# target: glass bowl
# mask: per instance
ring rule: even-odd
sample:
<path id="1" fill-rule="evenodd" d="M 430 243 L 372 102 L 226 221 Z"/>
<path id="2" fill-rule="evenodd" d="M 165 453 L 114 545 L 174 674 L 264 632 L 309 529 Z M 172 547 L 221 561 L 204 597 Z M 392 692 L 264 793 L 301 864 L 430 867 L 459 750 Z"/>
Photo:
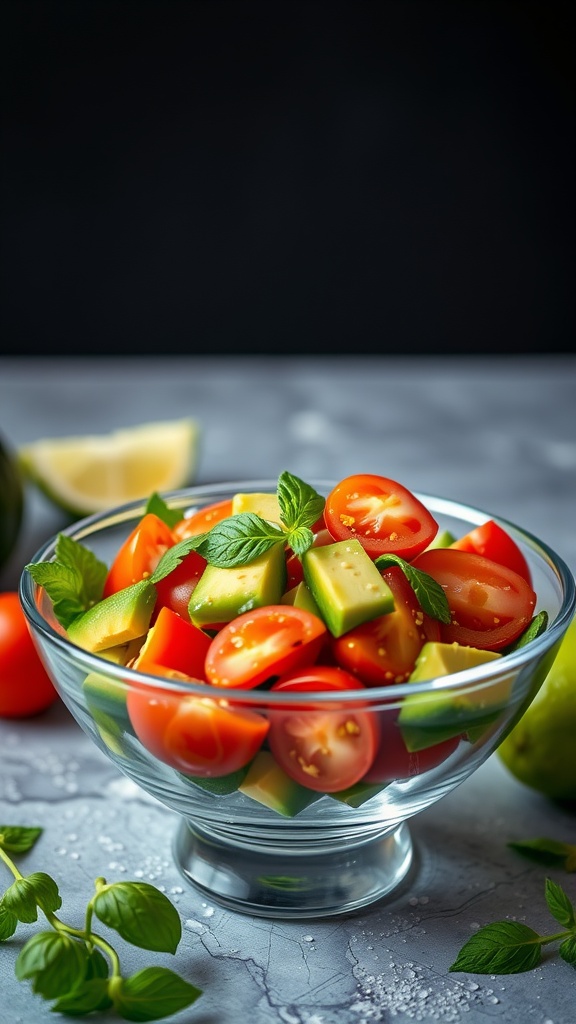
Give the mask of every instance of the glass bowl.
<path id="1" fill-rule="evenodd" d="M 248 771 L 204 781 L 160 760 L 139 738 L 127 710 L 127 695 L 136 693 L 175 705 L 205 697 L 207 684 L 152 677 L 96 656 L 72 644 L 54 618 L 48 597 L 25 570 L 20 585 L 21 601 L 38 651 L 64 703 L 85 732 L 121 772 L 179 816 L 172 850 L 180 872 L 205 896 L 233 910 L 261 916 L 298 919 L 350 913 L 390 894 L 406 879 L 415 859 L 408 820 L 452 791 L 485 762 L 530 703 L 547 675 L 575 608 L 575 582 L 565 563 L 546 544 L 504 520 L 498 520 L 517 542 L 529 563 L 538 600 L 536 609 L 548 612 L 549 628 L 530 643 L 502 657 L 449 676 L 377 688 L 329 692 L 299 694 L 227 688 L 225 695 L 234 713 L 255 712 L 274 722 L 284 715 L 329 715 L 338 728 L 367 715 L 377 728 L 381 743 L 371 772 L 348 791 L 324 794 L 278 778 L 278 767 L 268 750 L 254 776 L 254 761 Z M 89 548 L 108 564 L 145 511 L 145 502 L 136 502 L 83 519 L 62 531 Z M 191 488 L 163 496 L 167 504 L 184 512 L 231 497 L 236 491 L 276 491 L 276 481 L 257 480 Z M 460 536 L 493 516 L 445 499 L 418 493 L 443 529 Z M 408 709 L 418 736 L 417 751 L 408 754 L 400 727 Z M 49 561 L 55 554 L 56 536 L 42 546 L 32 561 Z M 327 481 L 312 481 L 318 491 L 327 495 L 334 484 Z"/>

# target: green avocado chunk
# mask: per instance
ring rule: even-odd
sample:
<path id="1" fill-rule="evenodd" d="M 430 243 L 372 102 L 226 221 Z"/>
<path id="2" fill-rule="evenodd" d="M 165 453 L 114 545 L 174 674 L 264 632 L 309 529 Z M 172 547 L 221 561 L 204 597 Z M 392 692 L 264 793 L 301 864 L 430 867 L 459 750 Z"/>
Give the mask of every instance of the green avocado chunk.
<path id="1" fill-rule="evenodd" d="M 441 690 L 415 693 L 405 698 L 397 720 L 406 746 L 412 753 L 466 732 L 471 740 L 477 738 L 495 719 L 509 697 L 511 678 L 505 678 L 486 688 L 478 687 L 450 692 Z M 500 654 L 454 643 L 426 642 L 422 648 L 409 681 L 415 683 L 459 672 L 501 658 Z"/>
<path id="2" fill-rule="evenodd" d="M 232 568 L 225 568 L 207 565 L 191 596 L 188 608 L 191 621 L 200 628 L 207 626 L 228 622 L 240 614 L 262 606 L 279 604 L 284 590 L 286 575 L 284 546 L 276 543 L 272 548 L 248 564 Z"/>
<path id="3" fill-rule="evenodd" d="M 283 595 L 281 601 L 282 604 L 292 605 L 294 607 L 299 608 L 315 615 L 322 620 L 322 616 L 318 607 L 309 589 L 305 583 L 301 582 Z"/>
<path id="4" fill-rule="evenodd" d="M 147 632 L 156 600 L 156 591 L 154 586 L 149 580 L 142 580 L 102 600 L 72 621 L 67 631 L 69 639 L 78 646 L 93 653 L 98 653 L 141 637 Z"/>
<path id="5" fill-rule="evenodd" d="M 331 634 L 338 637 L 364 622 L 393 611 L 394 599 L 390 589 L 371 559 L 357 539 L 353 539 L 308 549 L 302 559 L 305 581 Z"/>
<path id="6" fill-rule="evenodd" d="M 269 751 L 260 751 L 253 760 L 244 779 L 238 787 L 239 791 L 254 800 L 287 817 L 294 816 L 322 795 L 318 792 L 305 788 L 286 774 Z"/>

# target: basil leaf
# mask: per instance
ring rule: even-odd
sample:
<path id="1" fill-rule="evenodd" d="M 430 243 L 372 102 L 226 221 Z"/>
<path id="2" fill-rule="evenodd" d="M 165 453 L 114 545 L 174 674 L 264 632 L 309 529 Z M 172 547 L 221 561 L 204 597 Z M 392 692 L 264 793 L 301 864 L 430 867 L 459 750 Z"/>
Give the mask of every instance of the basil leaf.
<path id="1" fill-rule="evenodd" d="M 560 885 L 550 879 L 546 879 L 545 888 L 545 896 L 548 907 L 555 919 L 563 926 L 568 929 L 576 928 L 576 923 L 574 907 L 568 896 Z"/>
<path id="2" fill-rule="evenodd" d="M 128 1020 L 144 1022 L 158 1019 L 175 1013 L 191 1005 L 202 994 L 200 990 L 167 968 L 155 967 L 141 970 L 128 979 L 122 979 L 121 983 L 114 991 L 114 1003 L 116 1011 Z"/>
<path id="3" fill-rule="evenodd" d="M 69 992 L 84 980 L 87 956 L 87 951 L 84 943 L 61 932 L 39 932 L 25 944 L 16 961 L 15 972 L 18 980 L 33 979 L 33 991 L 48 999 L 52 999 Z"/>
<path id="4" fill-rule="evenodd" d="M 290 532 L 303 527 L 312 527 L 320 517 L 324 509 L 325 499 L 315 491 L 313 487 L 285 470 L 278 478 L 277 495 L 281 513 L 281 520 Z"/>
<path id="5" fill-rule="evenodd" d="M 299 527 L 290 531 L 288 535 L 288 542 L 294 553 L 300 558 L 312 545 L 314 540 L 314 533 L 307 527 Z"/>
<path id="6" fill-rule="evenodd" d="M 513 841 L 507 844 L 510 848 L 514 849 L 533 860 L 545 864 L 552 865 L 556 864 L 564 867 L 567 872 L 576 871 L 576 845 L 567 843 L 544 837 L 529 840 Z"/>
<path id="7" fill-rule="evenodd" d="M 254 513 L 248 512 L 235 515 L 219 522 L 206 534 L 197 549 L 210 564 L 219 567 L 229 568 L 250 563 L 259 557 L 276 544 L 287 542 L 287 536 L 285 532 L 273 524 L 267 522 Z"/>
<path id="8" fill-rule="evenodd" d="M 38 906 L 34 889 L 25 878 L 21 878 L 14 881 L 5 892 L 3 896 L 3 906 L 9 912 L 15 915 L 20 922 L 25 923 L 32 923 L 36 921 L 38 917 L 37 910 Z"/>
<path id="9" fill-rule="evenodd" d="M 483 927 L 465 943 L 449 970 L 485 974 L 509 974 L 527 971 L 540 964 L 542 947 L 541 938 L 534 930 L 519 922 L 502 921 Z"/>
<path id="10" fill-rule="evenodd" d="M 16 853 L 22 853 L 27 852 L 32 848 L 44 829 L 36 827 L 28 827 L 4 825 L 0 825 L 0 847 L 9 852 Z"/>
<path id="11" fill-rule="evenodd" d="M 559 947 L 559 953 L 564 960 L 570 964 L 576 966 L 576 935 L 573 935 L 564 940 Z"/>
<path id="12" fill-rule="evenodd" d="M 180 510 L 170 508 L 156 491 L 148 499 L 145 510 L 145 514 L 154 514 L 161 520 L 171 529 L 183 518 Z"/>
<path id="13" fill-rule="evenodd" d="M 391 553 L 380 555 L 375 561 L 376 567 L 381 571 L 392 565 L 397 565 L 402 569 L 423 611 L 431 617 L 449 625 L 451 619 L 451 615 L 445 592 L 438 582 L 430 575 L 418 569 L 400 557 Z"/>
<path id="14" fill-rule="evenodd" d="M 75 987 L 65 995 L 58 999 L 51 1008 L 52 1011 L 72 1016 L 83 1015 L 95 1011 L 105 1011 L 114 1005 L 108 994 L 108 980 L 101 978 L 94 978 L 85 981 Z"/>
<path id="15" fill-rule="evenodd" d="M 3 901 L 0 900 L 0 941 L 4 941 L 12 936 L 16 930 L 18 922 L 17 916 L 4 905 Z"/>
<path id="16" fill-rule="evenodd" d="M 95 913 L 102 922 L 115 930 L 127 941 L 141 948 L 162 952 L 175 953 L 181 937 L 181 921 L 178 913 L 173 905 L 165 895 L 153 886 L 144 882 L 121 882 L 104 886 L 95 897 L 93 903 Z"/>

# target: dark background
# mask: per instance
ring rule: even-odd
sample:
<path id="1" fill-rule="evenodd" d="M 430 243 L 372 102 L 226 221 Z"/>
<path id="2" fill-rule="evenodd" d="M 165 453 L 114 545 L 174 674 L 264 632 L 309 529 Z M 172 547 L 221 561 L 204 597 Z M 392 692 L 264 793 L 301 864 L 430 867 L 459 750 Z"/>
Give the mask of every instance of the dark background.
<path id="1" fill-rule="evenodd" d="M 1 354 L 253 354 L 357 354 L 550 353 L 574 350 L 574 27 L 571 3 L 384 0 L 377 2 L 243 2 L 239 0 L 44 0 L 5 0 L 2 5 Z"/>

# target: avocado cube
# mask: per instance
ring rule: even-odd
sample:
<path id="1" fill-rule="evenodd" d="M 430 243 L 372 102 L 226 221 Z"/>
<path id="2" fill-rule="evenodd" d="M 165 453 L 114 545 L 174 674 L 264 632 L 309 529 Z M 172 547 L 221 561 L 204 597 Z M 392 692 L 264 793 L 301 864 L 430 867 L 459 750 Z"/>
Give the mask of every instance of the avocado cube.
<path id="1" fill-rule="evenodd" d="M 240 492 L 234 495 L 232 502 L 232 515 L 249 512 L 259 516 L 266 521 L 271 522 L 277 525 L 281 525 L 280 505 L 276 494 L 259 492 L 247 493 Z"/>
<path id="2" fill-rule="evenodd" d="M 499 712 L 508 701 L 512 677 L 508 677 L 487 688 L 466 689 L 449 692 L 439 690 L 412 694 L 404 699 L 398 721 L 406 747 L 412 753 L 452 737 L 468 733 L 470 738 L 480 735 L 497 717 Z M 461 671 L 501 658 L 500 654 L 453 643 L 427 642 L 422 648 L 409 681 L 416 683 Z"/>
<path id="3" fill-rule="evenodd" d="M 287 817 L 292 817 L 319 798 L 322 794 L 306 788 L 290 778 L 277 763 L 270 751 L 260 751 L 253 760 L 244 779 L 238 787 L 239 791 L 254 800 Z"/>
<path id="4" fill-rule="evenodd" d="M 283 595 L 281 601 L 282 604 L 288 604 L 309 612 L 322 620 L 322 616 L 318 607 L 309 589 L 305 583 L 301 582 Z"/>
<path id="5" fill-rule="evenodd" d="M 207 565 L 191 596 L 188 609 L 192 623 L 200 628 L 228 622 L 240 614 L 261 606 L 280 603 L 286 580 L 284 544 L 275 544 L 272 548 L 248 564 L 232 568 L 225 568 Z"/>
<path id="6" fill-rule="evenodd" d="M 390 612 L 394 609 L 394 599 L 390 589 L 377 568 L 358 540 L 354 539 L 308 549 L 302 559 L 305 581 L 331 634 L 335 637 L 339 637 L 356 626 Z"/>
<path id="7" fill-rule="evenodd" d="M 94 653 L 98 653 L 119 645 L 125 644 L 142 636 L 147 632 L 156 600 L 156 591 L 154 586 L 149 580 L 143 580 L 111 595 L 99 602 L 76 618 L 69 626 L 67 632 L 71 642 L 84 649 Z"/>

